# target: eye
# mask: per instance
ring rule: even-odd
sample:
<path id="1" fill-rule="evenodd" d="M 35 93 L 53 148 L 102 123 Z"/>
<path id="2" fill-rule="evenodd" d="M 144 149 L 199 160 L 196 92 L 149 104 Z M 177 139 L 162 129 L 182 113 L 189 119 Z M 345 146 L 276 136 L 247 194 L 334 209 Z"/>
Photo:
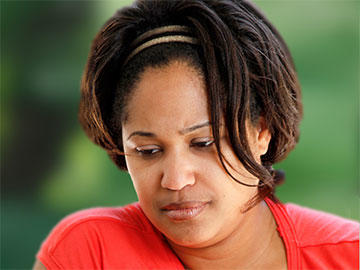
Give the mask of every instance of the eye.
<path id="1" fill-rule="evenodd" d="M 198 138 L 191 141 L 191 147 L 204 148 L 211 147 L 214 143 L 214 142 L 213 138 L 207 137 L 203 138 Z"/>
<path id="2" fill-rule="evenodd" d="M 154 145 L 149 145 L 151 146 L 146 146 L 136 147 L 135 150 L 140 156 L 147 157 L 151 157 L 161 152 L 162 150 L 158 147 Z"/>

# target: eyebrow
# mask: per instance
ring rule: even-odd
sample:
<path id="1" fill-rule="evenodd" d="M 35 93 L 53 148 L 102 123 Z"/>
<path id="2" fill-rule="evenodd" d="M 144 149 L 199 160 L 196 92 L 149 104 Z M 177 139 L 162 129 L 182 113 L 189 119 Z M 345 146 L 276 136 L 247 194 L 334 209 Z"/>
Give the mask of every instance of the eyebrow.
<path id="1" fill-rule="evenodd" d="M 136 136 L 151 137 L 156 137 L 156 135 L 154 133 L 141 131 L 136 131 L 132 133 L 131 133 L 127 139 L 128 141 L 131 137 Z"/>
<path id="2" fill-rule="evenodd" d="M 200 124 L 197 124 L 193 126 L 186 128 L 178 132 L 181 132 L 179 133 L 183 135 L 185 134 L 201 128 L 208 126 L 210 126 L 210 122 L 208 121 L 205 122 Z"/>
<path id="3" fill-rule="evenodd" d="M 208 121 L 206 121 L 206 122 L 194 125 L 195 126 L 188 127 L 179 131 L 180 134 L 184 135 L 188 133 L 204 127 L 210 126 L 210 122 Z M 157 136 L 154 133 L 142 131 L 135 131 L 130 134 L 127 139 L 128 141 L 131 137 L 135 136 L 150 137 L 152 138 Z"/>

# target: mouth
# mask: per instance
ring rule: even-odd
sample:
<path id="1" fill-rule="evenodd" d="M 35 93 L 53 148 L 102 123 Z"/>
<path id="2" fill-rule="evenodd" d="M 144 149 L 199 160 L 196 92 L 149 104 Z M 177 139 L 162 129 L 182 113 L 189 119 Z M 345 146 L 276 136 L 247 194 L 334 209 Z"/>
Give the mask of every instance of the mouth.
<path id="1" fill-rule="evenodd" d="M 205 208 L 206 208 L 209 203 L 210 202 L 194 201 L 187 201 L 189 202 L 173 203 L 169 204 L 161 208 L 161 210 L 166 216 L 172 220 L 177 221 L 183 221 L 192 219 L 201 214 Z"/>

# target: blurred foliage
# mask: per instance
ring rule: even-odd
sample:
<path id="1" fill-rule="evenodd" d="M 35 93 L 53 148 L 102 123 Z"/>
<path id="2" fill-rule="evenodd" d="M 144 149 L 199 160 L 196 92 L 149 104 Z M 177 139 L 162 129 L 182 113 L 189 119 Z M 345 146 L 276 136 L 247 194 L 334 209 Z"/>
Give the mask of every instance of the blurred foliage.
<path id="1" fill-rule="evenodd" d="M 276 4 L 271 1 L 259 1 L 259 5 L 282 34 L 289 46 L 293 56 L 302 87 L 304 108 L 304 117 L 301 127 L 301 133 L 300 142 L 294 152 L 283 162 L 275 167 L 285 169 L 288 176 L 284 186 L 279 187 L 278 194 L 283 201 L 290 201 L 331 212 L 354 219 L 359 219 L 359 158 L 358 154 L 359 144 L 359 115 L 358 111 L 359 91 L 359 3 L 347 1 L 341 2 L 305 1 L 282 1 Z"/>
<path id="2" fill-rule="evenodd" d="M 1 240 L 1 269 L 15 269 L 30 268 L 40 244 L 50 230 L 64 215 L 81 208 L 97 206 L 120 205 L 136 200 L 131 181 L 126 173 L 119 171 L 103 151 L 88 140 L 77 123 L 77 109 L 80 79 L 86 60 L 91 41 L 104 22 L 122 5 L 127 4 L 131 1 L 1 1 L 1 117 Z M 334 213 L 348 218 L 359 219 L 359 69 L 359 1 L 255 1 L 279 30 L 288 44 L 293 55 L 303 90 L 304 113 L 299 144 L 286 160 L 275 166 L 286 171 L 287 180 L 277 193 L 281 200 L 293 202 Z"/>

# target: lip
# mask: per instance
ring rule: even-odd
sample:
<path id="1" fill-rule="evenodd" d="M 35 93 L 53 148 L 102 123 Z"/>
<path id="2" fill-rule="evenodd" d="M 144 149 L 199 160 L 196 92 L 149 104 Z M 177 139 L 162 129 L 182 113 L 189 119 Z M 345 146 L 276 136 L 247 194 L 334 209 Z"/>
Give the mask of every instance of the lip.
<path id="1" fill-rule="evenodd" d="M 201 214 L 208 204 L 210 202 L 194 201 L 188 201 L 186 202 L 176 203 L 172 203 L 167 205 L 163 207 L 161 207 L 161 211 L 169 218 L 172 220 L 177 221 L 183 221 L 192 219 L 196 217 Z"/>

